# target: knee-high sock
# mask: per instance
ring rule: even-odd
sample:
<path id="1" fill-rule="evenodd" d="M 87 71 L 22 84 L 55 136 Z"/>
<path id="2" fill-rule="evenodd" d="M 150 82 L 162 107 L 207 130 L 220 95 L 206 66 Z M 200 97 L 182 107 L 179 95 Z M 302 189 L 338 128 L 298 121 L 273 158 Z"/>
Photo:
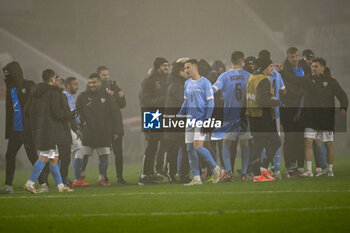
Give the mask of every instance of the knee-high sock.
<path id="1" fill-rule="evenodd" d="M 249 163 L 249 147 L 248 145 L 246 146 L 241 146 L 241 152 L 242 168 L 242 174 L 247 174 L 247 171 Z"/>
<path id="2" fill-rule="evenodd" d="M 280 167 L 281 153 L 280 148 L 279 148 L 274 156 L 273 160 L 274 168 L 275 171 L 280 171 Z"/>
<path id="3" fill-rule="evenodd" d="M 182 151 L 182 147 L 179 147 L 178 151 L 177 162 L 177 174 L 180 174 L 181 168 L 182 155 L 183 155 Z"/>
<path id="4" fill-rule="evenodd" d="M 50 171 L 53 176 L 56 183 L 58 185 L 62 184 L 62 178 L 60 173 L 58 164 L 50 166 Z"/>
<path id="5" fill-rule="evenodd" d="M 211 154 L 208 149 L 207 149 L 203 146 L 199 148 L 196 151 L 200 154 L 208 161 L 209 161 L 209 162 L 211 166 L 213 170 L 217 165 Z"/>
<path id="6" fill-rule="evenodd" d="M 106 172 L 107 172 L 108 164 L 108 157 L 102 156 L 100 156 L 99 159 L 99 175 L 105 176 Z"/>
<path id="7" fill-rule="evenodd" d="M 30 181 L 35 182 L 37 180 L 46 164 L 46 163 L 39 160 L 37 160 L 34 165 L 32 172 L 29 179 Z"/>
<path id="8" fill-rule="evenodd" d="M 82 158 L 76 158 L 78 157 L 74 158 L 73 162 L 74 174 L 74 180 L 79 180 L 81 175 L 82 170 L 82 166 L 83 160 Z"/>
<path id="9" fill-rule="evenodd" d="M 194 176 L 198 176 L 200 175 L 199 170 L 199 161 L 198 156 L 194 148 L 194 147 L 193 143 L 188 143 L 187 145 L 187 149 L 189 158 L 189 162 L 192 172 Z"/>
<path id="10" fill-rule="evenodd" d="M 82 165 L 82 169 L 81 167 L 82 172 L 85 172 L 88 162 L 89 155 L 88 157 L 88 155 L 84 155 Z"/>
<path id="11" fill-rule="evenodd" d="M 222 148 L 222 154 L 225 170 L 227 172 L 232 171 L 231 162 L 231 158 L 230 147 L 226 145 L 223 145 Z"/>
<path id="12" fill-rule="evenodd" d="M 314 146 L 313 146 L 315 158 L 316 167 L 320 167 L 324 169 L 327 168 L 326 155 L 326 149 L 324 144 L 323 143 L 320 147 L 316 145 Z"/>

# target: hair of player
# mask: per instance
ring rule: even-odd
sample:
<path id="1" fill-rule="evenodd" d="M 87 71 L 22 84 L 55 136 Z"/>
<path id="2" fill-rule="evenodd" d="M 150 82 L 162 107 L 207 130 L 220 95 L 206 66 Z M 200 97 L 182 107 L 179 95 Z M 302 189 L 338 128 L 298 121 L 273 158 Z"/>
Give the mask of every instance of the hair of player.
<path id="1" fill-rule="evenodd" d="M 320 58 L 314 58 L 312 61 L 312 63 L 319 63 L 321 66 L 326 67 L 326 62 L 323 58 L 319 57 Z"/>
<path id="2" fill-rule="evenodd" d="M 296 47 L 295 47 L 291 47 L 287 49 L 287 54 L 294 54 L 299 51 L 298 50 Z"/>
<path id="3" fill-rule="evenodd" d="M 47 69 L 43 71 L 42 74 L 42 79 L 45 83 L 49 83 L 51 78 L 54 77 L 56 76 L 54 75 L 56 75 L 54 71 L 50 69 Z"/>
<path id="4" fill-rule="evenodd" d="M 89 79 L 95 79 L 95 78 L 99 80 L 100 80 L 100 77 L 98 73 L 92 73 L 89 77 Z"/>
<path id="5" fill-rule="evenodd" d="M 104 65 L 100 65 L 102 66 L 98 66 L 96 71 L 99 75 L 103 70 L 109 70 L 109 68 Z"/>
<path id="6" fill-rule="evenodd" d="M 74 77 L 69 77 L 65 79 L 64 83 L 65 87 L 66 87 L 72 83 L 73 81 L 78 80 Z"/>
<path id="7" fill-rule="evenodd" d="M 199 66 L 199 61 L 198 63 L 197 59 L 189 59 L 189 60 L 185 62 L 185 64 L 188 63 L 195 64 L 198 68 Z"/>
<path id="8" fill-rule="evenodd" d="M 261 50 L 258 54 L 258 58 L 269 58 L 270 59 L 271 58 L 271 54 L 268 50 L 265 49 Z"/>
<path id="9" fill-rule="evenodd" d="M 239 65 L 242 59 L 243 61 L 244 59 L 244 53 L 240 51 L 234 51 L 231 56 L 231 60 L 232 64 L 237 65 Z"/>

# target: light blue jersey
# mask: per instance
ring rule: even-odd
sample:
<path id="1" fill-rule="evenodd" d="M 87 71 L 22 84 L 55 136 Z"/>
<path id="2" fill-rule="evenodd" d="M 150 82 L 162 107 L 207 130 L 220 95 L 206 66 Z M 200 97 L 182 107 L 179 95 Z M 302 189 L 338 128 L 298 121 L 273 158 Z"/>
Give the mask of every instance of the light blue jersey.
<path id="1" fill-rule="evenodd" d="M 279 100 L 279 91 L 283 89 L 285 89 L 285 87 L 284 83 L 280 74 L 277 70 L 273 70 L 272 75 L 273 76 L 269 76 L 274 93 L 274 98 L 277 100 Z M 276 118 L 280 118 L 279 109 L 279 107 L 276 107 Z"/>
<path id="2" fill-rule="evenodd" d="M 192 116 L 188 118 L 199 120 L 204 120 L 208 117 L 207 114 L 211 106 L 208 105 L 211 99 L 213 102 L 214 97 L 211 83 L 206 77 L 202 77 L 197 80 L 190 79 L 185 82 L 184 91 L 184 97 L 186 106 L 184 106 L 186 110 L 186 114 Z"/>
<path id="3" fill-rule="evenodd" d="M 22 115 L 22 111 L 19 99 L 17 94 L 17 90 L 16 88 L 12 88 L 11 91 L 11 95 L 13 107 L 13 131 L 24 131 Z"/>
<path id="4" fill-rule="evenodd" d="M 232 69 L 228 71 L 221 74 L 216 82 L 212 87 L 214 92 L 221 90 L 224 98 L 224 121 L 238 120 L 240 117 L 240 113 L 245 94 L 246 89 L 246 85 L 251 74 L 243 69 L 233 70 Z"/>
<path id="5" fill-rule="evenodd" d="M 71 94 L 66 91 L 64 91 L 64 93 L 67 97 L 68 101 L 68 105 L 69 105 L 71 111 L 77 110 L 76 109 L 76 102 L 74 98 Z M 75 120 L 77 124 L 80 124 L 80 120 L 81 119 L 77 118 Z"/>

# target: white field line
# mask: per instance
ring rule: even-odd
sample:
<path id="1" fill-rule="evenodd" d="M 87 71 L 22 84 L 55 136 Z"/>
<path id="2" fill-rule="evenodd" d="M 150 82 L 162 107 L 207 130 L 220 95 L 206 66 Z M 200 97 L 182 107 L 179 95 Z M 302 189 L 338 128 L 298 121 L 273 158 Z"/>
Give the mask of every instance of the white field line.
<path id="1" fill-rule="evenodd" d="M 161 196 L 188 195 L 210 195 L 214 194 L 233 195 L 259 194 L 267 194 L 300 193 L 350 193 L 350 190 L 274 190 L 269 190 L 267 191 L 253 191 L 231 192 L 226 191 L 218 192 L 205 192 L 207 191 L 201 192 L 136 192 L 118 193 L 96 194 L 83 194 L 75 195 L 74 193 L 57 195 L 34 194 L 20 195 L 11 195 L 11 194 L 4 196 L 0 196 L 0 200 L 3 199 L 19 199 L 52 198 L 75 198 L 102 197 L 125 196 L 138 196 L 143 195 L 154 196 L 163 195 Z"/>
<path id="2" fill-rule="evenodd" d="M 174 216 L 197 215 L 208 215 L 231 214 L 248 214 L 261 213 L 284 212 L 294 212 L 292 211 L 300 212 L 313 211 L 336 210 L 350 210 L 350 206 L 327 206 L 323 207 L 317 207 L 295 208 L 287 208 L 265 209 L 261 209 L 239 210 L 229 210 L 207 211 L 199 211 L 177 212 L 136 212 L 114 213 L 101 213 L 79 214 L 53 214 L 45 215 L 47 214 L 41 215 L 28 215 L 0 216 L 0 219 L 23 218 L 38 218 L 42 217 L 49 218 L 56 218 L 61 217 L 65 218 L 72 217 L 118 217 L 141 216 Z"/>

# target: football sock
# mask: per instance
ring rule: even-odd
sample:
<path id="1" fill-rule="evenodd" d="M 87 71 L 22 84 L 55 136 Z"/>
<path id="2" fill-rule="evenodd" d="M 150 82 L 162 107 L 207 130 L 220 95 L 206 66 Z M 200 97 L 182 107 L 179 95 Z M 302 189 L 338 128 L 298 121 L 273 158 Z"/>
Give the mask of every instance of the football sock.
<path id="1" fill-rule="evenodd" d="M 98 167 L 99 169 L 100 179 L 101 181 L 101 177 L 102 175 L 104 179 L 108 166 L 108 157 L 104 156 L 100 156 L 99 159 L 99 163 Z"/>
<path id="2" fill-rule="evenodd" d="M 29 180 L 33 182 L 34 184 L 36 180 L 37 180 L 46 164 L 46 163 L 39 160 L 38 159 L 35 163 L 31 174 Z"/>
<path id="3" fill-rule="evenodd" d="M 222 155 L 224 163 L 225 171 L 228 172 L 232 170 L 231 162 L 230 147 L 225 145 L 223 145 L 222 148 Z"/>
<path id="4" fill-rule="evenodd" d="M 333 171 L 333 164 L 327 164 L 327 167 L 329 171 Z"/>
<path id="5" fill-rule="evenodd" d="M 267 171 L 267 169 L 263 167 L 260 167 L 260 171 L 265 172 L 263 171 Z"/>
<path id="6" fill-rule="evenodd" d="M 187 149 L 189 157 L 189 162 L 192 172 L 194 176 L 199 176 L 199 163 L 198 156 L 195 150 L 194 151 L 194 147 L 193 143 L 187 143 Z"/>
<path id="7" fill-rule="evenodd" d="M 201 181 L 199 174 L 198 176 L 194 176 L 193 180 L 199 181 L 200 179 Z"/>
<path id="8" fill-rule="evenodd" d="M 59 170 L 59 166 L 57 164 L 55 165 L 51 165 L 50 167 L 50 171 L 53 176 L 56 183 L 58 185 L 63 183 L 62 180 L 62 178 Z"/>
<path id="9" fill-rule="evenodd" d="M 182 147 L 179 147 L 178 151 L 177 162 L 177 174 L 180 174 L 181 167 L 182 155 L 183 154 L 182 151 Z"/>
<path id="10" fill-rule="evenodd" d="M 73 162 L 74 174 L 74 180 L 79 180 L 81 175 L 82 170 L 81 167 L 82 167 L 83 159 L 81 158 L 74 158 Z"/>
<path id="11" fill-rule="evenodd" d="M 209 162 L 211 166 L 213 170 L 217 165 L 215 161 L 211 155 L 211 154 L 208 149 L 207 149 L 203 146 L 199 148 L 196 151 L 202 155 L 208 162 L 209 160 Z"/>
<path id="12" fill-rule="evenodd" d="M 312 171 L 312 161 L 306 161 L 307 172 L 308 171 Z"/>
<path id="13" fill-rule="evenodd" d="M 242 168 L 241 173 L 243 174 L 247 174 L 247 169 L 248 169 L 250 152 L 249 151 L 249 146 L 241 146 L 241 152 Z"/>
<path id="14" fill-rule="evenodd" d="M 82 168 L 81 167 L 82 172 L 85 172 L 87 165 L 89 156 L 88 155 L 84 155 L 83 159 Z"/>

